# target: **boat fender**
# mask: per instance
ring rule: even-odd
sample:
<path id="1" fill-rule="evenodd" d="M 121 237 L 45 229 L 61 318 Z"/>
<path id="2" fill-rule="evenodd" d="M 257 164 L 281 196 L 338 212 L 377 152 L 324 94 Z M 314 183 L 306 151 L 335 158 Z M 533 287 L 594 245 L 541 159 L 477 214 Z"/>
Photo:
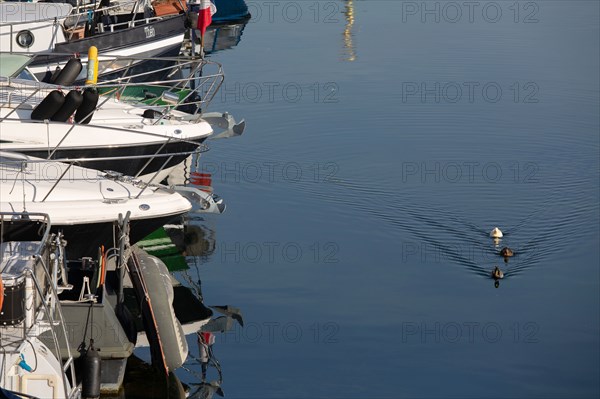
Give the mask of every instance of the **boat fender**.
<path id="1" fill-rule="evenodd" d="M 88 124 L 91 120 L 96 107 L 98 102 L 99 96 L 98 91 L 92 88 L 87 88 L 83 94 L 83 100 L 81 105 L 77 109 L 75 116 L 75 122 L 82 124 Z"/>
<path id="2" fill-rule="evenodd" d="M 34 108 L 31 114 L 31 119 L 36 120 L 42 120 L 51 119 L 54 114 L 61 108 L 65 101 L 64 95 L 58 90 L 53 90 Z"/>
<path id="3" fill-rule="evenodd" d="M 53 71 L 52 72 L 49 68 L 46 72 L 44 76 L 41 81 L 45 83 L 50 83 L 51 85 L 59 74 L 61 70 L 60 66 L 56 66 L 55 70 Z"/>
<path id="4" fill-rule="evenodd" d="M 70 86 L 74 83 L 77 78 L 83 67 L 80 58 L 71 58 L 64 67 L 54 79 L 51 83 L 58 85 L 65 86 Z"/>
<path id="5" fill-rule="evenodd" d="M 51 120 L 55 121 L 66 122 L 69 118 L 78 108 L 82 104 L 83 100 L 83 95 L 79 91 L 75 90 L 71 90 L 65 97 L 64 103 L 58 111 L 52 116 Z"/>
<path id="6" fill-rule="evenodd" d="M 88 53 L 87 76 L 85 83 L 87 85 L 93 85 L 97 83 L 98 69 L 98 49 L 94 46 L 90 46 Z"/>
<path id="7" fill-rule="evenodd" d="M 97 350 L 91 344 L 82 359 L 82 399 L 96 399 L 100 397 L 101 366 L 101 359 Z"/>

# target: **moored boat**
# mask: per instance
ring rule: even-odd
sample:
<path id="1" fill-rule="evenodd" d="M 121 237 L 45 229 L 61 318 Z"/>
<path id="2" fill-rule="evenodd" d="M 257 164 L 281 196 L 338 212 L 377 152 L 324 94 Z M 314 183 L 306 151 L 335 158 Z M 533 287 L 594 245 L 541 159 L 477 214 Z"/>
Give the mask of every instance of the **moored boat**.
<path id="1" fill-rule="evenodd" d="M 65 160 L 74 160 L 89 168 L 104 170 L 108 169 L 147 180 L 161 181 L 172 169 L 191 154 L 207 150 L 202 144 L 224 120 L 225 125 L 243 131 L 243 124 L 230 123 L 231 116 L 215 117 L 203 113 L 224 80 L 220 64 L 200 59 L 165 59 L 174 65 L 156 71 L 171 75 L 170 79 L 141 84 L 129 82 L 130 74 L 89 86 L 54 85 L 33 81 L 28 69 L 31 58 L 22 55 L 0 54 L 0 68 L 4 78 L 0 77 L 0 121 L 3 133 L 0 150 L 20 152 L 31 156 Z M 98 63 L 102 68 L 111 69 L 116 64 L 122 65 L 133 60 L 122 57 L 102 57 Z M 151 175 L 161 169 L 160 177 Z"/>
<path id="2" fill-rule="evenodd" d="M 0 386 L 4 392 L 19 397 L 31 397 L 61 399 L 76 399 L 80 393 L 77 385 L 72 355 L 66 340 L 66 332 L 62 309 L 57 295 L 64 287 L 58 282 L 63 279 L 64 266 L 60 264 L 62 240 L 60 236 L 51 233 L 48 215 L 32 213 L 2 213 L 0 215 L 0 229 L 2 233 L 0 240 L 0 269 L 1 273 L 0 286 L 0 335 L 2 339 Z M 7 224 L 14 228 L 35 228 L 41 233 L 37 240 L 20 240 L 13 236 L 6 234 L 5 228 Z M 42 339 L 42 335 L 47 335 L 50 346 Z M 65 351 L 61 357 L 61 348 Z"/>
<path id="3" fill-rule="evenodd" d="M 69 245 L 68 254 L 70 259 L 75 259 L 85 256 L 95 255 L 100 245 L 112 247 L 114 226 L 119 213 L 131 212 L 131 242 L 135 242 L 156 229 L 192 209 L 191 203 L 185 198 L 174 190 L 163 186 L 146 184 L 135 179 L 117 174 L 105 173 L 64 163 L 36 159 L 22 155 L 0 152 L 0 211 L 45 212 L 52 216 L 54 231 L 62 231 L 66 237 L 78 237 Z M 37 228 L 22 229 L 11 231 L 23 239 L 37 237 Z M 209 203 L 213 198 L 207 193 L 198 193 L 205 196 L 200 200 Z"/>
<path id="4" fill-rule="evenodd" d="M 68 59 L 64 54 L 80 53 L 85 56 L 90 46 L 96 46 L 104 55 L 132 55 L 150 58 L 165 56 L 176 56 L 179 52 L 187 25 L 187 15 L 183 10 L 170 14 L 158 15 L 150 3 L 143 0 L 119 1 L 114 6 L 103 0 L 98 7 L 96 3 L 89 3 L 73 8 L 69 3 L 38 3 L 0 2 L 0 46 L 4 51 L 34 53 L 41 52 L 51 53 L 51 59 L 64 65 Z M 51 71 L 46 61 L 39 59 L 32 64 L 32 70 L 41 79 Z"/>

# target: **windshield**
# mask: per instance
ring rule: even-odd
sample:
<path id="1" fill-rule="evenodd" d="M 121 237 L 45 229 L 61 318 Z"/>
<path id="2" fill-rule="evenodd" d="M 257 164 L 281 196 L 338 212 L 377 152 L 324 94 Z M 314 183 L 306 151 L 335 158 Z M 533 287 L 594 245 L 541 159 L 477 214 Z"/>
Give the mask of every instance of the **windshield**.
<path id="1" fill-rule="evenodd" d="M 29 56 L 13 54 L 0 54 L 0 76 L 5 77 L 14 77 L 20 73 L 24 69 L 30 58 Z"/>

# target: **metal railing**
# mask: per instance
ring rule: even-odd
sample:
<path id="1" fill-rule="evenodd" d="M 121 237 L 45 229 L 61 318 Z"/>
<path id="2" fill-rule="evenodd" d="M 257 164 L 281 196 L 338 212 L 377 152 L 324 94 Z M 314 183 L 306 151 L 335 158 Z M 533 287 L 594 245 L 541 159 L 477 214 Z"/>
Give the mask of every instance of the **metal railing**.
<path id="1" fill-rule="evenodd" d="M 78 166 L 80 160 L 65 159 L 49 160 L 32 158 L 21 154 L 0 151 L 0 183 L 12 182 L 13 188 L 18 182 L 24 187 L 32 182 L 44 180 L 52 183 L 50 189 L 46 192 L 41 200 L 36 201 L 32 198 L 26 198 L 25 190 L 23 190 L 23 209 L 27 209 L 27 202 L 45 202 L 64 179 L 72 179 L 75 171 L 72 175 L 68 173 L 72 168 Z M 169 161 L 177 154 L 192 155 L 184 151 L 184 153 L 118 157 L 120 159 L 142 159 L 149 158 L 149 162 L 156 158 L 162 158 L 166 160 L 158 171 L 153 173 L 147 181 L 143 181 L 138 178 L 148 163 L 141 169 L 137 176 L 128 176 L 110 171 L 98 171 L 91 169 L 82 169 L 80 179 L 95 182 L 105 179 L 114 180 L 131 184 L 140 189 L 138 193 L 130 193 L 130 198 L 139 198 L 145 190 L 151 187 L 156 188 L 168 188 L 154 182 Z M 56 164 L 59 168 L 58 177 L 47 178 L 35 174 L 33 168 L 37 165 L 45 164 Z M 95 158 L 82 158 L 83 161 L 97 160 Z M 87 175 L 89 171 L 97 174 L 92 176 Z M 114 159 L 114 157 L 98 158 L 99 159 Z"/>
<path id="2" fill-rule="evenodd" d="M 158 144 L 159 148 L 154 154 L 130 157 L 106 157 L 69 159 L 61 158 L 60 161 L 90 162 L 88 161 L 147 158 L 147 162 L 134 176 L 139 177 L 154 158 L 190 155 L 207 151 L 208 147 L 190 139 L 143 131 L 139 126 L 168 124 L 173 126 L 182 125 L 192 125 L 202 121 L 202 113 L 208 106 L 218 91 L 224 79 L 221 65 L 215 62 L 197 58 L 170 57 L 159 59 L 163 66 L 149 71 L 133 71 L 140 61 L 157 61 L 152 59 L 133 57 L 100 56 L 99 63 L 103 70 L 121 69 L 110 76 L 106 77 L 96 85 L 58 86 L 46 83 L 11 77 L 0 77 L 0 107 L 6 110 L 0 118 L 0 123 L 7 121 L 46 124 L 48 159 L 56 159 L 57 151 L 62 150 L 64 141 L 78 128 L 118 131 L 143 136 L 145 142 Z M 109 126 L 95 124 L 93 119 L 88 125 L 77 123 L 31 120 L 16 112 L 21 109 L 31 109 L 38 105 L 50 92 L 57 89 L 65 91 L 93 89 L 100 93 L 100 100 L 96 107 L 88 116 L 115 102 L 120 102 L 144 111 L 148 110 L 152 113 L 151 118 L 139 117 L 139 125 L 131 126 L 132 114 L 123 114 L 123 124 L 119 125 L 117 120 L 111 120 L 114 124 Z M 52 125 L 64 126 L 67 131 L 51 144 L 49 130 Z M 184 143 L 196 148 L 191 151 L 168 152 L 166 146 L 173 143 Z M 165 78 L 142 82 L 141 81 L 161 74 Z M 32 55 L 34 59 L 45 55 Z"/>
<path id="3" fill-rule="evenodd" d="M 100 55 L 98 61 L 99 83 L 91 85 L 85 85 L 83 77 L 71 86 L 59 86 L 47 83 L 12 77 L 0 77 L 0 101 L 5 101 L 3 105 L 17 108 L 25 104 L 36 106 L 51 90 L 78 90 L 93 89 L 98 90 L 104 102 L 112 98 L 129 103 L 135 103 L 160 110 L 163 115 L 153 123 L 158 125 L 165 116 L 173 117 L 172 111 L 185 108 L 186 113 L 193 115 L 201 114 L 210 104 L 223 83 L 224 75 L 221 64 L 197 57 L 169 57 L 153 58 L 126 56 L 114 56 Z M 72 58 L 74 54 L 57 53 L 41 54 L 26 54 L 31 57 L 30 64 L 39 60 L 57 66 L 61 65 L 58 59 Z M 180 120 L 191 120 L 194 118 L 178 116 Z M 145 68 L 141 63 L 152 63 Z M 99 104 L 95 110 L 101 109 L 103 104 Z M 4 54 L 12 53 L 0 53 L 0 57 Z M 193 108 L 195 112 L 188 112 Z"/>
<path id="4" fill-rule="evenodd" d="M 21 337 L 22 341 L 29 339 L 29 335 L 36 332 L 32 329 L 39 328 L 43 325 L 47 327 L 52 337 L 54 348 L 50 348 L 57 360 L 61 362 L 62 378 L 64 394 L 66 398 L 77 398 L 78 390 L 76 382 L 74 365 L 63 315 L 58 296 L 58 269 L 62 267 L 59 263 L 63 258 L 60 252 L 64 250 L 64 242 L 60 236 L 50 233 L 51 223 L 48 215 L 41 213 L 24 213 L 0 212 L 0 243 L 10 241 L 10 233 L 6 231 L 6 224 L 32 224 L 32 229 L 37 229 L 37 224 L 41 224 L 41 237 L 37 246 L 32 252 L 33 266 L 26 266 L 23 272 L 26 277 L 31 279 L 35 288 L 35 297 L 33 310 L 33 324 L 28 326 L 27 317 L 21 321 L 23 329 Z M 64 362 L 61 352 L 61 340 L 58 335 L 62 335 L 67 356 Z M 71 387 L 67 373 L 70 373 Z M 56 328 L 59 329 L 60 334 L 57 334 Z"/>
<path id="5" fill-rule="evenodd" d="M 57 35 L 58 29 L 62 29 L 64 36 L 68 41 L 72 40 L 76 27 L 83 27 L 90 19 L 94 19 L 98 15 L 107 16 L 126 15 L 130 15 L 131 19 L 125 22 L 118 23 L 110 23 L 106 26 L 102 25 L 102 31 L 108 30 L 112 32 L 116 30 L 146 24 L 175 15 L 155 16 L 145 16 L 142 18 L 138 18 L 138 10 L 144 2 L 143 0 L 122 0 L 117 4 L 103 7 L 99 7 L 99 3 L 91 2 L 88 3 L 80 2 L 74 7 L 69 15 L 61 18 L 54 16 L 50 17 L 42 16 L 38 18 L 21 21 L 0 22 L 0 35 L 8 34 L 10 38 L 10 51 L 14 51 L 13 44 L 15 35 L 23 29 L 26 28 L 30 30 L 41 30 L 49 27 L 53 27 L 53 34 L 47 48 L 52 49 L 57 43 Z M 32 10 L 26 10 L 30 13 Z"/>

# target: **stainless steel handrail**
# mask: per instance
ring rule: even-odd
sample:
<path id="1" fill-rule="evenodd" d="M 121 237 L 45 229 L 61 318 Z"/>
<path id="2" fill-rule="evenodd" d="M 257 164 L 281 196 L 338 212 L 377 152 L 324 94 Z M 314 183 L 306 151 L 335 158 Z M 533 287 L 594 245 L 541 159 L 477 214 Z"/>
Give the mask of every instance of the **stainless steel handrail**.
<path id="1" fill-rule="evenodd" d="M 141 106 L 152 106 L 161 107 L 165 111 L 164 116 L 170 115 L 173 110 L 188 105 L 196 105 L 198 110 L 203 111 L 210 103 L 224 82 L 224 76 L 222 65 L 216 62 L 198 58 L 187 58 L 179 57 L 155 59 L 142 57 L 100 56 L 98 62 L 100 71 L 112 77 L 101 79 L 97 84 L 89 85 L 58 86 L 46 83 L 16 78 L 2 78 L 0 89 L 8 90 L 35 91 L 32 95 L 18 103 L 15 107 L 25 103 L 31 103 L 31 97 L 36 94 L 44 95 L 48 92 L 59 88 L 63 90 L 75 90 L 96 89 L 106 98 L 113 98 L 130 103 L 137 103 Z M 127 98 L 127 89 L 141 89 L 152 88 L 161 92 L 155 99 L 138 98 Z M 159 61 L 167 66 L 158 66 L 150 71 L 129 73 L 130 68 L 143 61 Z M 33 55 L 33 60 L 48 58 L 47 62 L 55 62 L 57 56 L 73 57 L 72 55 L 52 54 L 41 54 Z M 166 101 L 164 97 L 166 92 L 177 95 L 177 100 L 173 102 L 173 97 Z M 167 74 L 167 78 L 159 80 L 148 80 L 158 74 Z M 162 117 L 153 122 L 158 125 Z M 207 73 L 206 68 L 213 69 Z M 181 73 L 181 77 L 175 76 Z"/>
<path id="2" fill-rule="evenodd" d="M 36 316 L 33 320 L 38 323 L 42 321 L 48 325 L 54 346 L 54 355 L 61 364 L 62 382 L 65 398 L 76 398 L 78 391 L 76 385 L 74 366 L 63 315 L 56 287 L 58 282 L 47 265 L 52 265 L 50 253 L 52 246 L 50 239 L 51 224 L 49 215 L 41 213 L 26 213 L 0 212 L 0 223 L 3 229 L 5 221 L 13 223 L 17 220 L 34 223 L 41 222 L 45 228 L 41 239 L 33 254 L 34 266 L 25 268 L 24 273 L 32 279 L 38 299 L 34 303 Z M 64 362 L 61 353 L 61 341 L 55 329 L 57 324 L 63 338 L 67 355 Z M 21 341 L 28 340 L 27 336 L 35 324 L 25 330 L 26 321 L 22 321 L 24 329 Z M 43 283 L 38 280 L 37 269 L 41 268 L 47 282 Z M 72 388 L 69 390 L 69 380 L 66 373 L 70 368 Z M 43 311 L 43 320 L 40 320 L 36 315 Z M 60 245 L 60 237 L 56 237 L 57 245 Z"/>
<path id="3" fill-rule="evenodd" d="M 94 8 L 97 4 L 92 3 L 81 5 L 76 6 L 72 8 L 72 12 L 68 16 L 64 17 L 64 20 L 75 17 L 85 17 L 87 20 L 87 11 L 101 12 L 108 11 L 112 11 L 120 9 L 125 5 L 134 5 L 140 2 L 140 0 L 133 0 L 131 1 L 126 1 L 120 2 L 116 5 L 99 8 Z M 24 21 L 4 22 L 0 21 L 0 27 L 7 26 L 15 26 L 23 24 L 28 24 L 42 22 L 52 22 L 58 18 L 54 17 L 47 17 L 28 21 Z M 159 19 L 162 17 L 151 17 L 155 19 Z"/>

